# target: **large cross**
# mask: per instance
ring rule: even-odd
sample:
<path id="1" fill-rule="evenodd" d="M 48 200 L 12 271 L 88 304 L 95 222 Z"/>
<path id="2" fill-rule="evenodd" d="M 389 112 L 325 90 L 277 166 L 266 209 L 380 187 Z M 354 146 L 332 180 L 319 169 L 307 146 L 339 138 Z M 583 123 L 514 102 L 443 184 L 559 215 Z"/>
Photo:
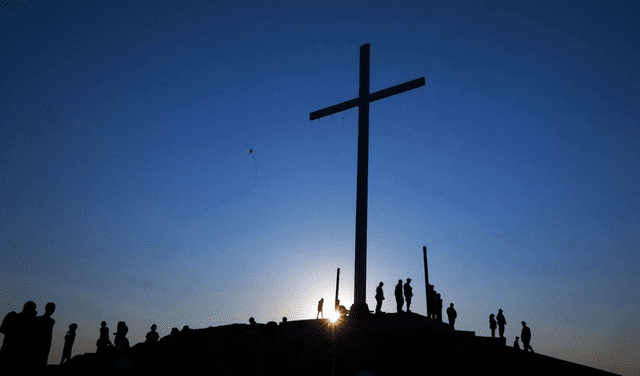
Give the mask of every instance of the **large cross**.
<path id="1" fill-rule="evenodd" d="M 368 166 L 369 122 L 369 103 L 381 99 L 413 89 L 426 85 L 423 77 L 373 93 L 369 93 L 370 44 L 365 44 L 360 47 L 360 62 L 359 97 L 310 113 L 310 121 L 355 107 L 359 107 L 358 118 L 358 151 L 357 174 L 356 219 L 354 303 L 351 309 L 351 315 L 368 314 L 369 310 L 366 301 L 366 255 L 367 233 L 367 206 L 368 184 Z"/>

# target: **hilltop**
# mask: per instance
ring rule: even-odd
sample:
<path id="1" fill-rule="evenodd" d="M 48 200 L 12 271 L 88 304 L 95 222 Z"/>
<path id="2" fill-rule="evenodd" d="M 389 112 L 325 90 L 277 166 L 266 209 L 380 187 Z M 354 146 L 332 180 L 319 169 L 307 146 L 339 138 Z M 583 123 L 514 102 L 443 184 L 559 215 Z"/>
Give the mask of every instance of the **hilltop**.
<path id="1" fill-rule="evenodd" d="M 480 337 L 469 331 L 455 331 L 446 324 L 430 320 L 418 314 L 385 314 L 378 318 L 372 316 L 356 319 L 345 317 L 333 325 L 327 319 L 291 321 L 279 326 L 276 322 L 255 325 L 237 324 L 192 330 L 177 336 L 165 336 L 156 345 L 152 352 L 145 343 L 138 343 L 131 348 L 131 375 L 157 375 L 171 373 L 186 375 L 209 372 L 220 375 L 331 375 L 334 362 L 336 375 L 355 375 L 366 370 L 378 376 L 407 375 L 461 375 L 465 374 L 518 375 L 560 374 L 609 375 L 615 374 L 539 354 L 527 353 L 505 345 L 505 339 Z M 80 375 L 93 374 L 114 374 L 108 363 L 93 352 L 76 356 L 63 366 L 49 366 L 50 374 Z"/>

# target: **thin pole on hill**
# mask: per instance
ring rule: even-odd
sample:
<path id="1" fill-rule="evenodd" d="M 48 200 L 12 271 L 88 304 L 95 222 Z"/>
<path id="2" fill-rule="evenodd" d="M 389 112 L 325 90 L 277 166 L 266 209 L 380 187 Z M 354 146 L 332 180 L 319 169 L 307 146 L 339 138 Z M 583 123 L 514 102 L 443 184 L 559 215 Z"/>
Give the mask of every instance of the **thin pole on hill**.
<path id="1" fill-rule="evenodd" d="M 429 280 L 428 275 L 427 254 L 427 247 L 423 245 L 423 257 L 424 261 L 425 281 L 425 292 L 428 293 Z M 426 300 L 427 316 L 428 316 L 429 311 L 428 306 L 429 298 L 428 300 L 428 296 L 425 300 Z"/>

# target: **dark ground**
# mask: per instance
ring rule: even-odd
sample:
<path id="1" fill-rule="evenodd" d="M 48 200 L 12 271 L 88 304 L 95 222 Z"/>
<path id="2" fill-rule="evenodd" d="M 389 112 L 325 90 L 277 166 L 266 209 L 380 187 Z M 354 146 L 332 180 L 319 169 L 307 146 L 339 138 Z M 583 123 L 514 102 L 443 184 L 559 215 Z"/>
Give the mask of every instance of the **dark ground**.
<path id="1" fill-rule="evenodd" d="M 326 320 L 289 321 L 283 328 L 274 322 L 259 324 L 253 330 L 246 323 L 192 330 L 177 337 L 165 336 L 152 350 L 142 342 L 131 347 L 131 369 L 123 373 L 134 375 L 192 375 L 206 373 L 218 375 L 332 375 L 333 357 L 335 353 L 335 375 L 355 376 L 366 369 L 378 376 L 411 375 L 583 375 L 615 375 L 607 372 L 542 355 L 516 350 L 499 338 L 475 337 L 474 332 L 454 331 L 443 323 L 435 322 L 417 314 L 386 314 L 379 318 L 370 317 L 357 320 L 346 318 L 335 325 L 335 334 L 332 334 L 332 325 Z M 122 373 L 113 370 L 110 358 L 101 360 L 94 352 L 76 356 L 63 366 L 48 366 L 49 375 L 110 375 Z M 335 337 L 335 347 L 331 344 Z"/>

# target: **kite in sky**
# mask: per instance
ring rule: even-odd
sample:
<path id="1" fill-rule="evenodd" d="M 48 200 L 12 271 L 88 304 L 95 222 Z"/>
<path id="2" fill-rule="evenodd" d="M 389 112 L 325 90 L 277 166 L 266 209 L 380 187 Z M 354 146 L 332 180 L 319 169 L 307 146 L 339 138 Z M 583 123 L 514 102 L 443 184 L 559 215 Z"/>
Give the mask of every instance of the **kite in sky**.
<path id="1" fill-rule="evenodd" d="M 257 168 L 254 155 L 253 156 L 253 151 L 250 147 L 248 150 L 247 148 L 247 153 L 252 157 L 254 165 L 255 171 L 255 175 L 254 182 L 257 178 Z"/>

